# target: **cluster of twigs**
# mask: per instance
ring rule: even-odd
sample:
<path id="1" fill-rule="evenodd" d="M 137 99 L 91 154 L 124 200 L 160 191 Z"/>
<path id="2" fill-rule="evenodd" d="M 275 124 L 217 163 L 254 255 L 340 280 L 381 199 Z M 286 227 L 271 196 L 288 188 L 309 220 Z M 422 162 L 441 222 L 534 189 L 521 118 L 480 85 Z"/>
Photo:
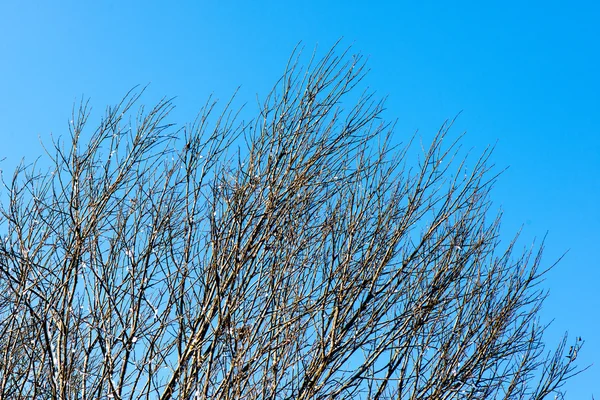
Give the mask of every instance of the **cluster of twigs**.
<path id="1" fill-rule="evenodd" d="M 89 132 L 87 103 L 75 111 L 67 142 L 56 141 L 47 152 L 53 167 L 47 172 L 33 166 L 18 168 L 11 180 L 5 177 L 0 223 L 0 397 L 4 399 L 254 399 L 382 398 L 414 399 L 540 399 L 560 394 L 561 384 L 576 372 L 574 362 L 582 340 L 566 350 L 566 337 L 555 352 L 545 354 L 537 315 L 545 294 L 539 288 L 541 248 L 517 254 L 512 243 L 500 249 L 497 218 L 491 217 L 488 194 L 495 178 L 487 172 L 488 151 L 468 170 L 456 160 L 457 142 L 442 147 L 449 126 L 444 126 L 416 165 L 407 162 L 410 145 L 391 147 L 391 127 L 380 120 L 383 105 L 366 94 L 358 97 L 355 107 L 342 109 L 342 101 L 364 76 L 363 60 L 333 51 L 304 71 L 293 62 L 266 101 L 253 125 L 239 125 L 228 107 L 219 117 L 209 102 L 194 125 L 177 131 L 165 122 L 172 105 L 169 100 L 131 117 L 138 95 L 131 94 L 108 112 L 95 131 Z"/>

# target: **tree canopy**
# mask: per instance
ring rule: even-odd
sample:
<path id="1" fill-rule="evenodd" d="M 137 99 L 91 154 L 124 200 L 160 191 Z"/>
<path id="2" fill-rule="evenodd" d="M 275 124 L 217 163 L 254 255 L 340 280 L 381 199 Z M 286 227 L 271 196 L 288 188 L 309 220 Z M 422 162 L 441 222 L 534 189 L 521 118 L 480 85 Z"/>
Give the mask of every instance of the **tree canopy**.
<path id="1" fill-rule="evenodd" d="M 241 123 L 229 104 L 219 113 L 217 103 L 208 101 L 195 122 L 180 129 L 169 123 L 170 99 L 135 112 L 141 93 L 130 92 L 118 105 L 109 108 L 97 127 L 89 127 L 89 105 L 83 102 L 74 112 L 68 135 L 45 148 L 50 169 L 24 164 L 4 180 L 0 225 L 0 398 L 110 399 L 316 399 L 325 398 L 470 399 L 555 399 L 564 381 L 578 372 L 574 361 L 583 342 L 578 337 L 569 348 L 566 337 L 554 351 L 545 351 L 538 314 L 546 294 L 538 285 L 545 269 L 540 262 L 543 244 L 520 253 L 514 240 L 502 247 L 499 236 L 500 215 L 493 213 L 489 195 L 496 177 L 490 171 L 488 150 L 468 170 L 459 156 L 460 139 L 452 139 L 445 123 L 429 147 L 419 150 L 410 136 L 400 143 L 392 126 L 381 119 L 384 103 L 357 89 L 365 73 L 363 58 L 334 50 L 301 69 L 295 56 L 251 123 Z"/>

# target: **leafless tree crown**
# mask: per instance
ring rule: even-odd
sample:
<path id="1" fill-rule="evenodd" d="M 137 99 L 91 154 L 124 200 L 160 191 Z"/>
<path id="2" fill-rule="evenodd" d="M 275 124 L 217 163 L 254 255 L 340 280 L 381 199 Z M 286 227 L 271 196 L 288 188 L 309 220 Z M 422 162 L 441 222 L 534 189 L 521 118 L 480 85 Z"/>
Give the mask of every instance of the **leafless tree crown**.
<path id="1" fill-rule="evenodd" d="M 576 372 L 574 362 L 582 342 L 579 338 L 569 350 L 565 338 L 555 351 L 545 353 L 537 316 L 545 294 L 539 287 L 541 247 L 517 254 L 514 242 L 501 248 L 498 237 L 499 218 L 490 218 L 489 192 L 494 180 L 486 166 L 488 151 L 468 171 L 456 156 L 458 141 L 442 146 L 442 140 L 451 140 L 445 125 L 416 163 L 410 163 L 412 145 L 391 146 L 391 126 L 380 121 L 383 104 L 355 90 L 352 105 L 342 102 L 365 75 L 362 57 L 332 52 L 302 70 L 295 57 L 251 124 L 239 124 L 229 105 L 220 115 L 210 100 L 194 124 L 178 131 L 166 122 L 173 103 L 164 100 L 151 109 L 134 112 L 139 95 L 131 93 L 107 112 L 95 130 L 88 127 L 89 107 L 85 103 L 74 111 L 69 134 L 45 147 L 50 170 L 31 165 L 19 167 L 12 177 L 5 175 L 0 216 L 0 399 L 502 399 L 538 399 L 559 397 L 562 383 Z"/>

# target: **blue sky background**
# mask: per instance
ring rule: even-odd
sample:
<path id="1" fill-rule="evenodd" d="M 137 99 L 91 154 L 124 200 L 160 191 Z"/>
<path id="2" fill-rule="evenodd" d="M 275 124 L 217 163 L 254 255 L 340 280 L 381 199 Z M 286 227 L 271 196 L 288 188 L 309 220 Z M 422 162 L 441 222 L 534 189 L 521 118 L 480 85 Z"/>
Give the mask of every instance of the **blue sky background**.
<path id="1" fill-rule="evenodd" d="M 10 172 L 23 156 L 31 162 L 42 153 L 38 137 L 48 143 L 50 135 L 66 134 L 73 103 L 89 96 L 97 116 L 133 86 L 151 84 L 144 99 L 149 104 L 164 96 L 177 96 L 174 122 L 190 122 L 210 94 L 225 100 L 242 84 L 238 99 L 254 107 L 257 96 L 264 95 L 280 75 L 292 50 L 301 40 L 309 53 L 317 43 L 323 52 L 343 36 L 342 45 L 368 56 L 371 71 L 365 82 L 382 97 L 388 96 L 386 118 L 398 120 L 396 134 L 400 141 L 417 130 L 429 139 L 443 121 L 462 111 L 453 134 L 468 131 L 463 144 L 476 155 L 488 145 L 497 143 L 492 159 L 498 170 L 510 167 L 501 177 L 493 193 L 494 205 L 504 210 L 503 229 L 506 241 L 523 225 L 525 244 L 548 233 L 545 261 L 549 265 L 568 249 L 566 258 L 547 277 L 544 286 L 551 291 L 542 313 L 544 322 L 554 321 L 547 335 L 549 344 L 555 344 L 564 330 L 587 341 L 579 365 L 597 364 L 567 385 L 568 399 L 600 398 L 600 301 L 596 291 L 600 278 L 600 177 L 600 42 L 600 3 L 592 1 L 487 1 L 302 1 L 208 1 L 167 3 L 147 1 L 49 2 L 23 2 L 0 0 L 0 158 L 7 157 L 0 167 Z"/>

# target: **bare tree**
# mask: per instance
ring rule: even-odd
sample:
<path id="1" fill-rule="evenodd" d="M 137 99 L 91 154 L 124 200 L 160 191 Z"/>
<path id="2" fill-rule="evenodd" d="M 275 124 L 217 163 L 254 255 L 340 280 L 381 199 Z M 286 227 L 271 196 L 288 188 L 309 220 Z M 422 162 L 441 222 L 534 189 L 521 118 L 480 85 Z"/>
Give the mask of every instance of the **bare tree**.
<path id="1" fill-rule="evenodd" d="M 56 140 L 45 150 L 52 167 L 20 166 L 11 178 L 5 177 L 0 224 L 0 399 L 318 399 L 323 398 L 472 399 L 540 399 L 557 396 L 564 381 L 578 372 L 574 363 L 582 343 L 579 337 L 569 350 L 565 338 L 554 352 L 545 353 L 537 315 L 546 293 L 539 288 L 541 245 L 518 254 L 515 240 L 502 248 L 498 236 L 499 218 L 492 214 L 488 195 L 495 178 L 489 174 L 487 151 L 468 170 L 457 156 L 459 140 L 442 147 L 450 124 L 445 124 L 417 162 L 409 162 L 413 145 L 391 146 L 391 126 L 379 120 L 384 106 L 367 93 L 346 96 L 365 76 L 362 57 L 332 51 L 303 70 L 295 56 L 251 124 L 239 123 L 229 104 L 220 115 L 210 100 L 193 125 L 177 130 L 165 121 L 173 105 L 168 99 L 149 110 L 132 111 L 140 95 L 131 93 L 107 112 L 95 130 L 88 129 L 89 109 L 87 102 L 74 111 L 67 141 Z M 342 108 L 342 99 L 355 98 L 354 106 Z"/>

